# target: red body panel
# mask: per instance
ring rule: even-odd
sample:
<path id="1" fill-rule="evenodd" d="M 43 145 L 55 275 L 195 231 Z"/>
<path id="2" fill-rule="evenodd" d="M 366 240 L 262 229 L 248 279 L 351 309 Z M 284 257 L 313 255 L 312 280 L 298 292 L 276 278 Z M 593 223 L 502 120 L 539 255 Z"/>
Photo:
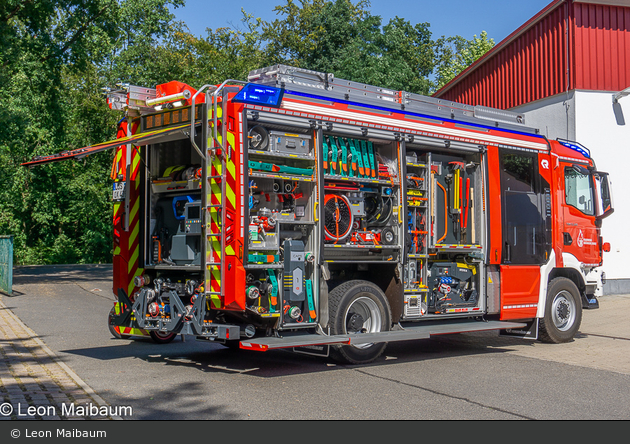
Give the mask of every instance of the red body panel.
<path id="1" fill-rule="evenodd" d="M 536 265 L 529 266 L 525 265 L 514 266 L 500 265 L 501 277 L 501 320 L 524 319 L 535 318 L 539 299 L 540 283 L 540 267 Z"/>

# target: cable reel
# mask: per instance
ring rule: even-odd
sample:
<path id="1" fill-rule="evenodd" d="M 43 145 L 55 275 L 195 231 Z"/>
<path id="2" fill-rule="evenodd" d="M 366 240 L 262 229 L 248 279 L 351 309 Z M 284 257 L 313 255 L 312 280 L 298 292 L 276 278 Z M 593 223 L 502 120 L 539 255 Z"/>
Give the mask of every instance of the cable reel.
<path id="1" fill-rule="evenodd" d="M 365 204 L 367 216 L 366 218 L 369 225 L 385 225 L 389 220 L 393 211 L 392 197 L 384 197 L 379 194 L 375 194 L 365 198 Z"/>

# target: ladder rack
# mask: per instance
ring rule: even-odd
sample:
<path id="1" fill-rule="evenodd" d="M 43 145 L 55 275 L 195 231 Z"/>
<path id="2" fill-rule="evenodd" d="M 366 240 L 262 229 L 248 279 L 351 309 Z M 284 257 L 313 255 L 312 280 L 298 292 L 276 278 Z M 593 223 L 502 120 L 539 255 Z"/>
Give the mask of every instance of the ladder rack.
<path id="1" fill-rule="evenodd" d="M 311 95 L 321 99 L 329 98 L 338 101 L 350 102 L 355 105 L 363 104 L 434 118 L 443 119 L 534 134 L 539 134 L 539 130 L 525 126 L 525 115 L 520 113 L 481 106 L 473 106 L 412 93 L 394 90 L 337 78 L 331 73 L 325 73 L 282 65 L 273 66 L 251 71 L 248 76 L 248 81 L 274 87 L 285 88 L 285 94 L 294 95 Z"/>

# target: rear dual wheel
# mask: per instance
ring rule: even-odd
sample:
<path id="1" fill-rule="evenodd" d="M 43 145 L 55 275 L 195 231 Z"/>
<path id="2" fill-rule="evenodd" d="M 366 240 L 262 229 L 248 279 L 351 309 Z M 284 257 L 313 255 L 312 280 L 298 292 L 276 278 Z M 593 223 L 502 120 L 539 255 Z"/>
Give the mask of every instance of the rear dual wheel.
<path id="1" fill-rule="evenodd" d="M 178 333 L 170 332 L 150 331 L 150 335 L 153 341 L 159 344 L 165 344 L 169 343 L 174 340 Z"/>
<path id="2" fill-rule="evenodd" d="M 329 308 L 331 335 L 356 335 L 389 331 L 391 324 L 391 310 L 385 295 L 379 287 L 369 281 L 353 280 L 334 288 L 329 295 Z M 383 353 L 388 343 L 381 342 L 379 343 L 368 343 L 352 345 L 332 346 L 330 355 L 337 361 L 353 364 L 365 364 L 373 361 Z"/>

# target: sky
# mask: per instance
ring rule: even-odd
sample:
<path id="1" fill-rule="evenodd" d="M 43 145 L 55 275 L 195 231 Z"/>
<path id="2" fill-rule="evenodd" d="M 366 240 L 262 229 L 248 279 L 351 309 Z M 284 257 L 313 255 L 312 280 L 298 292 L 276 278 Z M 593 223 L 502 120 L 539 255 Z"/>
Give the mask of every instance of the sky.
<path id="1" fill-rule="evenodd" d="M 498 0 L 371 0 L 371 14 L 381 16 L 384 25 L 395 16 L 403 18 L 414 24 L 428 22 L 434 39 L 444 36 L 459 35 L 467 39 L 471 39 L 485 30 L 497 44 L 549 4 L 553 0 L 528 0 L 524 1 Z M 197 36 L 206 36 L 205 28 L 238 27 L 242 16 L 241 8 L 257 17 L 270 21 L 278 17 L 273 10 L 275 6 L 287 3 L 283 0 L 186 0 L 186 7 L 171 10 L 177 19 L 186 23 L 191 33 Z M 294 1 L 299 5 L 299 0 Z"/>

